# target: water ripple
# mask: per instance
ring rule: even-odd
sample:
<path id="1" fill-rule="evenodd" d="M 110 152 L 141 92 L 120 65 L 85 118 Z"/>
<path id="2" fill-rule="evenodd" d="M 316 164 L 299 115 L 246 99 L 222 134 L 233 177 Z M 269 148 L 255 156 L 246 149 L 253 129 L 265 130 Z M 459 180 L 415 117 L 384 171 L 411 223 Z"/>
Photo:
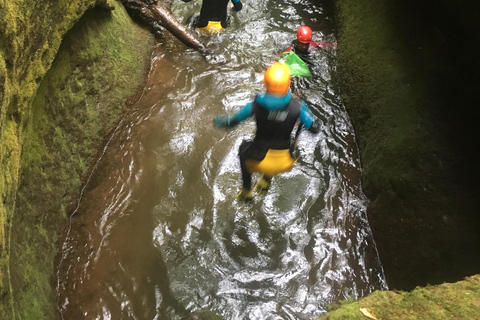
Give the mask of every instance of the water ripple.
<path id="1" fill-rule="evenodd" d="M 133 112 L 121 123 L 85 189 L 64 244 L 58 282 L 59 307 L 65 320 L 81 314 L 91 319 L 180 319 L 190 311 L 208 309 L 228 319 L 311 319 L 325 312 L 326 305 L 349 297 L 357 298 L 387 287 L 366 216 L 367 201 L 361 190 L 361 169 L 353 130 L 335 82 L 335 53 L 323 50 L 314 52 L 313 80 L 294 80 L 294 88 L 321 122 L 320 134 L 301 133 L 298 145 L 299 160 L 290 172 L 275 177 L 267 195 L 255 194 L 254 203 L 246 204 L 235 202 L 235 196 L 241 185 L 237 151 L 242 140 L 254 136 L 255 124 L 250 120 L 230 130 L 212 127 L 211 119 L 215 114 L 233 112 L 252 99 L 262 88 L 263 72 L 276 56 L 290 45 L 300 24 L 309 21 L 318 40 L 334 40 L 333 30 L 324 27 L 331 21 L 321 4 L 303 0 L 289 0 L 282 2 L 252 0 L 244 3 L 244 10 L 232 15 L 231 28 L 216 36 L 201 38 L 220 53 L 215 57 L 204 57 L 169 40 L 156 48 L 146 87 Z M 175 15 L 186 18 L 199 11 L 199 3 L 175 2 Z"/>

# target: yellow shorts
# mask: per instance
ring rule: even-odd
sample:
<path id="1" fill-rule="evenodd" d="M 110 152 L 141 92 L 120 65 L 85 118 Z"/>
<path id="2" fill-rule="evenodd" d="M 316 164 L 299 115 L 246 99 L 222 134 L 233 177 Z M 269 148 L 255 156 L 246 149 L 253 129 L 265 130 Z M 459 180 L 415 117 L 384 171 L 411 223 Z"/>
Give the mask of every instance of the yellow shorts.
<path id="1" fill-rule="evenodd" d="M 269 149 L 264 159 L 260 161 L 250 160 L 250 159 L 245 162 L 245 164 L 250 173 L 257 172 L 264 174 L 269 177 L 272 177 L 278 174 L 291 170 L 297 159 L 293 159 L 290 153 L 290 149 L 275 150 L 277 149 Z"/>

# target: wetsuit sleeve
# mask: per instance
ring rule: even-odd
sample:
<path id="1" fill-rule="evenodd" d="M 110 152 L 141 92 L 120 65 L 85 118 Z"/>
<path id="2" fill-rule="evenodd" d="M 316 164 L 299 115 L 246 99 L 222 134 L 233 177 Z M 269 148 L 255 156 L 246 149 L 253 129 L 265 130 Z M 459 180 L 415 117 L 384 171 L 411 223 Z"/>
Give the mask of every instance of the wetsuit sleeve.
<path id="1" fill-rule="evenodd" d="M 310 43 L 310 47 L 315 48 L 319 47 L 332 49 L 336 49 L 336 43 L 332 44 L 318 41 L 313 41 Z"/>
<path id="2" fill-rule="evenodd" d="M 240 11 L 243 7 L 243 5 L 240 0 L 231 0 L 234 6 L 234 11 Z"/>
<path id="3" fill-rule="evenodd" d="M 225 115 L 216 115 L 214 118 L 214 126 L 219 127 L 230 126 L 234 126 L 247 119 L 252 116 L 252 103 L 249 103 L 246 105 L 236 113 Z"/>
<path id="4" fill-rule="evenodd" d="M 311 112 L 305 102 L 302 102 L 299 119 L 302 125 L 308 130 L 313 133 L 318 133 L 320 130 L 320 126 L 319 122 Z"/>

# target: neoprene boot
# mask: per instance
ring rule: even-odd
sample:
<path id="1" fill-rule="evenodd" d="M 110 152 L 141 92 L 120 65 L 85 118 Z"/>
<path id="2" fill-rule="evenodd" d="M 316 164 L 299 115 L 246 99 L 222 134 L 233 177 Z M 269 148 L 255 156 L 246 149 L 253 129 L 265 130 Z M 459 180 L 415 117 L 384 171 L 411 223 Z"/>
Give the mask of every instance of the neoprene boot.
<path id="1" fill-rule="evenodd" d="M 266 193 L 268 190 L 270 186 L 271 180 L 271 178 L 269 178 L 264 175 L 263 175 L 261 179 L 257 182 L 255 186 L 255 190 L 258 192 Z"/>
<path id="2" fill-rule="evenodd" d="M 252 196 L 253 192 L 252 190 L 243 188 L 237 195 L 237 197 L 236 197 L 238 201 L 246 201 L 244 202 L 250 201 L 252 200 Z"/>

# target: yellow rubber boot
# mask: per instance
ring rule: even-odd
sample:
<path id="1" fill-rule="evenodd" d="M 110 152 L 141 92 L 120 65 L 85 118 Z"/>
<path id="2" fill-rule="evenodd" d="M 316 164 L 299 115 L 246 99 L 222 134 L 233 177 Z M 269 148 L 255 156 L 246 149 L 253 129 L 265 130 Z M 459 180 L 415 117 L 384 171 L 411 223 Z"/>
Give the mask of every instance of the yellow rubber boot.
<path id="1" fill-rule="evenodd" d="M 252 200 L 253 190 L 243 188 L 237 195 L 236 199 L 239 201 L 246 201 L 244 202 L 250 201 Z"/>
<path id="2" fill-rule="evenodd" d="M 263 175 L 261 179 L 256 183 L 255 188 L 254 186 L 255 191 L 262 193 L 266 193 L 268 190 L 270 186 L 271 180 L 271 178 L 269 178 L 264 175 Z"/>

